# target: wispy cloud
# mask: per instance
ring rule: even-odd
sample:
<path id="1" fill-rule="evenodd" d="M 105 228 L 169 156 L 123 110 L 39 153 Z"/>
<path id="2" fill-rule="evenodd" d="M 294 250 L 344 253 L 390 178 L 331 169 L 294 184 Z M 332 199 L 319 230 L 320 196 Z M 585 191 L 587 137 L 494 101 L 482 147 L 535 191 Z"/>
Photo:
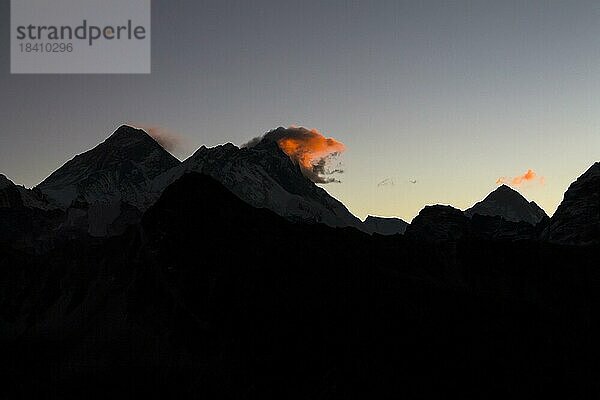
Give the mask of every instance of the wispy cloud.
<path id="1" fill-rule="evenodd" d="M 393 178 L 387 178 L 381 181 L 377 184 L 378 187 L 389 186 L 394 186 L 395 184 Z"/>
<path id="2" fill-rule="evenodd" d="M 526 183 L 537 183 L 542 185 L 545 183 L 545 179 L 543 176 L 539 176 L 536 172 L 530 169 L 523 174 L 518 176 L 512 177 L 501 177 L 497 179 L 496 184 L 500 185 L 505 184 L 512 186 L 517 187 L 521 186 Z"/>
<path id="3" fill-rule="evenodd" d="M 155 125 L 151 125 L 135 123 L 129 125 L 131 125 L 143 130 L 149 135 L 166 150 L 170 152 L 174 152 L 181 151 L 185 145 L 186 141 L 181 135 L 175 132 L 163 127 Z"/>

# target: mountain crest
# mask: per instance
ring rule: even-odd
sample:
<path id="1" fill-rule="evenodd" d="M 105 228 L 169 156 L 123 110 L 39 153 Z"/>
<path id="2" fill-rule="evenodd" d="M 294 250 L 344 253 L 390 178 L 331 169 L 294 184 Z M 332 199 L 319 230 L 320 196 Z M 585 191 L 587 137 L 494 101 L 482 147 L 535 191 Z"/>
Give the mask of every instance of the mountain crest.
<path id="1" fill-rule="evenodd" d="M 434 205 L 424 207 L 408 226 L 405 234 L 409 237 L 420 240 L 431 241 L 453 241 L 461 239 L 467 236 L 469 231 L 469 219 L 459 210 L 451 206 L 445 205 Z"/>
<path id="2" fill-rule="evenodd" d="M 150 181 L 158 175 L 178 165 L 180 162 L 163 148 L 143 130 L 124 125 L 116 130 L 112 135 L 103 142 L 92 149 L 73 158 L 43 181 L 38 188 L 63 208 L 67 208 L 78 196 L 82 196 L 88 203 L 112 201 L 118 198 L 144 210 L 148 205 L 145 194 Z"/>
<path id="3" fill-rule="evenodd" d="M 583 174 L 577 180 L 571 184 L 565 193 L 562 201 L 543 234 L 544 238 L 553 242 L 563 244 L 595 244 L 600 243 L 600 162 L 596 162 Z"/>
<path id="4" fill-rule="evenodd" d="M 371 234 L 376 233 L 383 235 L 387 235 L 404 234 L 409 224 L 403 220 L 398 218 L 388 217 L 383 217 L 373 216 L 369 215 L 363 222 L 363 230 L 366 232 Z"/>
<path id="5" fill-rule="evenodd" d="M 298 165 L 285 153 L 281 149 L 276 141 L 263 138 L 253 142 L 251 146 L 238 147 L 230 143 L 210 148 L 202 147 L 179 166 L 157 177 L 152 184 L 153 195 L 156 199 L 165 188 L 188 172 L 199 172 L 211 176 L 239 197 L 256 208 L 267 208 L 292 221 L 320 223 L 336 227 L 351 226 L 361 228 L 363 223 L 348 211 L 342 203 L 335 199 L 305 176 Z"/>
<path id="6" fill-rule="evenodd" d="M 517 222 L 526 222 L 535 225 L 548 215 L 535 203 L 527 201 L 520 193 L 506 185 L 502 185 L 485 197 L 486 198 L 465 211 L 465 215 L 472 217 L 476 214 L 487 216 L 500 216 L 508 221 Z"/>
<path id="7" fill-rule="evenodd" d="M 134 138 L 140 136 L 146 136 L 150 137 L 146 132 L 142 130 L 129 125 L 122 125 L 110 135 L 108 139 L 111 140 L 123 138 Z"/>

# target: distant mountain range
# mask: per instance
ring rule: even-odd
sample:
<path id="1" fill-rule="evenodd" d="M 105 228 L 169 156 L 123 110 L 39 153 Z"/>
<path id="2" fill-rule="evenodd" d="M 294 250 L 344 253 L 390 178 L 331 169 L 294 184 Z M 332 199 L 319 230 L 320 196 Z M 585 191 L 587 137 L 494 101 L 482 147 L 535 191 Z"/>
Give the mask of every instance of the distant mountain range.
<path id="1" fill-rule="evenodd" d="M 466 212 L 446 205 L 425 206 L 409 225 L 397 218 L 369 217 L 362 223 L 340 203 L 308 179 L 274 141 L 263 140 L 243 149 L 230 144 L 200 149 L 184 163 L 173 158 L 142 131 L 123 126 L 102 144 L 68 162 L 34 189 L 25 189 L 0 174 L 0 352 L 4 369 L 0 379 L 0 398 L 162 397 L 167 398 L 309 398 L 334 399 L 375 398 L 597 398 L 600 393 L 592 366 L 600 355 L 599 280 L 600 164 L 595 164 L 570 187 L 552 219 L 512 189 L 502 186 Z"/>
<path id="2" fill-rule="evenodd" d="M 165 150 L 144 131 L 127 126 L 123 126 L 118 129 L 105 141 L 92 149 L 75 157 L 57 170 L 36 187 L 54 202 L 63 208 L 67 208 L 76 200 L 90 203 L 109 203 L 117 201 L 123 201 L 143 210 L 149 206 L 149 200 L 147 194 L 149 186 L 153 179 L 160 174 L 180 164 L 178 160 Z"/>
<path id="3" fill-rule="evenodd" d="M 15 185 L 4 176 L 0 176 L 0 186 L 4 194 L 0 201 L 5 207 L 21 203 L 26 207 L 44 210 L 63 210 L 65 217 L 60 229 L 85 231 L 96 237 L 119 235 L 130 225 L 138 223 L 145 210 L 154 203 L 168 186 L 186 173 L 197 172 L 211 176 L 253 207 L 269 209 L 293 222 L 304 223 L 321 223 L 333 227 L 352 227 L 370 234 L 393 235 L 406 233 L 423 237 L 430 235 L 435 240 L 453 238 L 458 234 L 455 224 L 462 220 L 456 210 L 450 212 L 442 207 L 434 208 L 426 207 L 410 225 L 401 219 L 369 216 L 365 221 L 360 221 L 344 205 L 303 175 L 301 169 L 279 148 L 278 143 L 266 138 L 281 136 L 276 134 L 267 136 L 250 147 L 239 147 L 229 144 L 208 148 L 203 146 L 182 163 L 166 151 L 144 131 L 127 126 L 121 126 L 105 141 L 89 151 L 75 157 L 49 176 L 32 191 Z M 492 238 L 533 238 L 568 244 L 595 244 L 598 230 L 597 182 L 599 173 L 598 162 L 570 187 L 565 199 L 552 219 L 533 201 L 529 202 L 518 192 L 503 184 L 464 213 L 467 218 L 464 232 Z M 285 128 L 278 128 L 275 133 L 285 133 Z"/>
<path id="4" fill-rule="evenodd" d="M 265 139 L 250 148 L 239 148 L 231 143 L 211 148 L 202 147 L 184 162 L 179 162 L 143 131 L 127 126 L 121 126 L 103 143 L 69 161 L 37 186 L 38 190 L 46 195 L 50 203 L 67 211 L 70 225 L 85 227 L 94 236 L 103 236 L 123 230 L 111 228 L 123 210 L 131 211 L 132 207 L 139 211 L 139 215 L 155 202 L 166 187 L 187 172 L 200 172 L 212 176 L 254 207 L 267 208 L 292 221 L 307 223 L 322 223 L 334 227 L 352 227 L 372 233 L 378 230 L 370 222 L 366 226 L 347 210 L 345 206 L 303 175 L 300 168 L 281 150 L 276 142 Z M 401 222 L 397 230 L 388 224 L 378 233 L 385 234 L 402 233 L 405 228 Z"/>
<path id="5" fill-rule="evenodd" d="M 166 187 L 187 172 L 200 172 L 213 177 L 250 205 L 260 208 L 267 208 L 292 221 L 310 223 L 322 223 L 334 227 L 353 227 L 361 229 L 361 221 L 349 212 L 345 206 L 303 175 L 299 167 L 281 150 L 276 142 L 264 139 L 253 147 L 239 148 L 231 144 L 210 148 L 202 147 L 180 165 L 162 174 L 153 181 L 152 190 L 154 197 L 158 197 Z"/>

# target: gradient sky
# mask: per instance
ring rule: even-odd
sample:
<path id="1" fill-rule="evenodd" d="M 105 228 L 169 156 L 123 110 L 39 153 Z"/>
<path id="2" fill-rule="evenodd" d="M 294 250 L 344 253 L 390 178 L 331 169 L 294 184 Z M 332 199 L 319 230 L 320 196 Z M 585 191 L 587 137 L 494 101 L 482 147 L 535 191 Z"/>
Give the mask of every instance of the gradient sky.
<path id="1" fill-rule="evenodd" d="M 0 78 L 0 172 L 26 187 L 35 185 L 70 158 L 98 144 L 123 122 L 162 126 L 185 137 L 185 146 L 176 154 L 181 160 L 203 144 L 213 145 L 230 141 L 238 145 L 277 126 L 299 125 L 317 129 L 345 143 L 343 183 L 323 186 L 362 219 L 368 214 L 400 217 L 410 221 L 425 204 L 441 203 L 465 209 L 494 189 L 497 177 L 520 175 L 530 168 L 545 177 L 545 183 L 519 189 L 552 215 L 569 184 L 600 157 L 600 4 L 596 1 L 451 1 L 289 1 L 285 0 L 201 1 L 152 0 L 152 75 L 9 75 L 9 1 L 1 1 Z M 378 187 L 378 181 L 392 179 L 396 184 Z"/>

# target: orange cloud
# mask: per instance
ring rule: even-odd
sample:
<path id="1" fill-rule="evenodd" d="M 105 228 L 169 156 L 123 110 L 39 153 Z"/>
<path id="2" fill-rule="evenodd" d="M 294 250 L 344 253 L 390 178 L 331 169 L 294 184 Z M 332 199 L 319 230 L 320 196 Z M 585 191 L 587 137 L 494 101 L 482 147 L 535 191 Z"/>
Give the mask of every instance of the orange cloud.
<path id="1" fill-rule="evenodd" d="M 505 184 L 513 186 L 520 186 L 525 183 L 533 183 L 537 182 L 543 185 L 545 183 L 545 179 L 543 176 L 539 176 L 534 170 L 528 169 L 529 170 L 522 175 L 514 177 L 501 177 L 497 179 L 496 184 L 500 185 Z"/>
<path id="2" fill-rule="evenodd" d="M 310 129 L 299 136 L 285 137 L 278 140 L 278 144 L 285 153 L 300 164 L 305 168 L 311 168 L 324 158 L 330 155 L 342 153 L 345 149 L 344 144 L 332 138 L 327 138 L 316 129 Z"/>
<path id="3" fill-rule="evenodd" d="M 255 138 L 244 146 L 251 148 L 263 140 L 269 140 L 274 141 L 278 144 L 282 151 L 288 155 L 295 163 L 299 165 L 304 175 L 316 183 L 323 183 L 338 182 L 331 175 L 344 172 L 339 168 L 335 167 L 331 167 L 333 160 L 345 151 L 345 145 L 339 141 L 333 138 L 328 138 L 316 129 L 309 129 L 302 127 L 293 126 L 288 128 L 279 128 L 267 133 L 263 137 Z"/>

